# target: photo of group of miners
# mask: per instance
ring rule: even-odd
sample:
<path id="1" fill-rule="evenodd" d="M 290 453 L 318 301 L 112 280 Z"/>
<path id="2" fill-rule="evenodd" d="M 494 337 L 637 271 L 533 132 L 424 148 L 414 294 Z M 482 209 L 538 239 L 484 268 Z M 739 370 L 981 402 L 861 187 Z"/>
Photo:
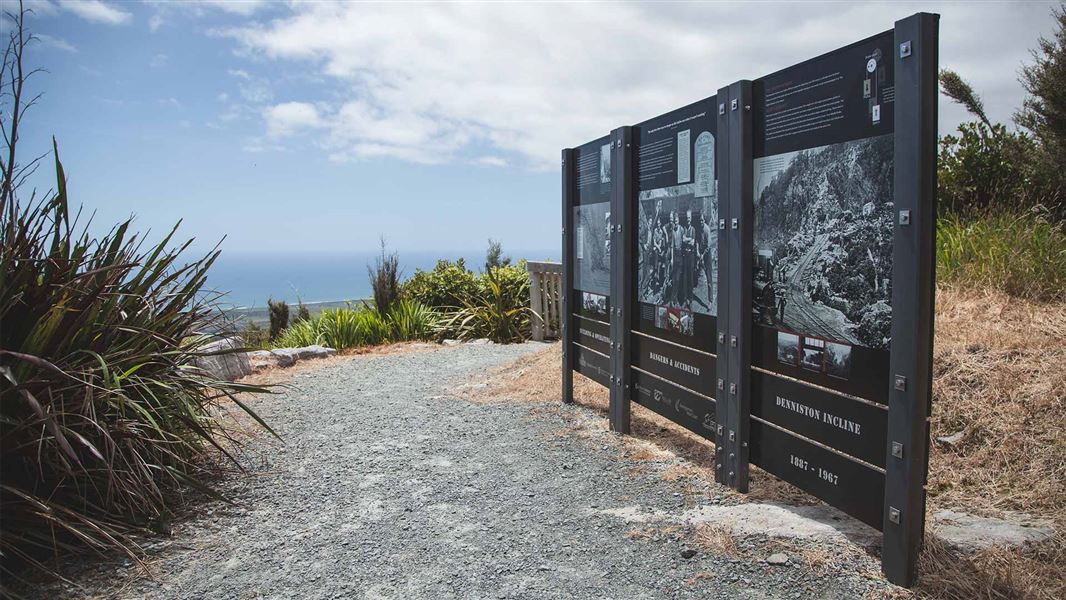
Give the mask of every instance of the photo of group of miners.
<path id="1" fill-rule="evenodd" d="M 639 206 L 638 249 L 638 295 L 640 302 L 670 307 L 707 315 L 716 315 L 718 254 L 717 247 L 717 208 L 714 197 L 695 198 L 692 184 L 641 192 Z"/>

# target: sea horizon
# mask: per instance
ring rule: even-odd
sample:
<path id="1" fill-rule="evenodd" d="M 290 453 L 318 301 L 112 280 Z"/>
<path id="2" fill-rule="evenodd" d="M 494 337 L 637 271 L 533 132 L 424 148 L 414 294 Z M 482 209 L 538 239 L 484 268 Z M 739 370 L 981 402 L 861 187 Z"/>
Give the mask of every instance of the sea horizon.
<path id="1" fill-rule="evenodd" d="M 314 305 L 366 299 L 372 296 L 367 268 L 380 256 L 380 251 L 343 251 L 267 252 L 223 251 L 209 273 L 206 288 L 224 294 L 219 303 L 226 309 L 247 309 L 265 307 L 268 299 L 283 300 L 290 304 Z M 485 250 L 399 251 L 401 279 L 405 280 L 419 270 L 432 270 L 439 260 L 464 260 L 468 269 L 476 273 L 482 270 L 485 258 Z M 546 249 L 503 251 L 514 262 L 520 260 L 559 260 L 560 249 Z"/>

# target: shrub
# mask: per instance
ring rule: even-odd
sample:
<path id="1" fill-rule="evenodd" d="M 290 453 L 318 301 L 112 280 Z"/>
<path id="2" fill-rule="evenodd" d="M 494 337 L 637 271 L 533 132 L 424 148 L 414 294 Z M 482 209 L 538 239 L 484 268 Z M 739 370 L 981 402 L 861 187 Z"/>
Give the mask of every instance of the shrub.
<path id="1" fill-rule="evenodd" d="M 473 298 L 463 300 L 463 307 L 449 314 L 437 328 L 438 336 L 465 339 L 487 338 L 498 343 L 524 342 L 530 335 L 530 318 L 538 318 L 526 304 L 528 298 L 523 299 L 520 292 L 521 286 L 517 284 L 517 267 L 500 267 L 487 270 L 478 281 L 479 291 Z M 525 292 L 528 296 L 528 279 L 522 269 L 525 285 Z"/>
<path id="2" fill-rule="evenodd" d="M 270 325 L 269 335 L 271 340 L 276 339 L 282 330 L 286 329 L 289 325 L 289 308 L 286 302 L 282 301 L 276 301 L 271 298 L 268 301 L 268 306 Z"/>
<path id="3" fill-rule="evenodd" d="M 300 299 L 298 302 L 297 314 L 293 322 L 309 320 L 310 318 L 310 313 L 308 309 L 304 303 Z"/>
<path id="4" fill-rule="evenodd" d="M 404 282 L 402 289 L 402 296 L 435 309 L 462 308 L 464 300 L 477 296 L 479 289 L 476 275 L 466 268 L 465 261 L 461 258 L 454 262 L 441 259 L 431 271 L 417 270 L 414 275 Z"/>
<path id="5" fill-rule="evenodd" d="M 261 349 L 269 346 L 269 339 L 268 332 L 263 329 L 259 324 L 253 321 L 250 321 L 240 330 L 239 335 L 242 341 L 243 346 L 247 348 Z"/>
<path id="6" fill-rule="evenodd" d="M 937 276 L 939 281 L 971 288 L 989 287 L 1019 297 L 1045 301 L 1066 299 L 1066 236 L 1061 225 L 1050 221 L 1045 213 L 1037 209 L 1025 211 L 996 211 L 968 217 L 948 215 L 938 220 L 936 241 L 937 245 Z"/>
<path id="7" fill-rule="evenodd" d="M 400 341 L 432 338 L 437 319 L 436 313 L 424 305 L 410 300 L 397 301 L 390 313 L 383 317 L 375 308 L 366 305 L 322 311 L 318 316 L 305 320 L 298 321 L 283 332 L 275 341 L 275 347 L 295 347 L 319 344 L 338 349 L 346 349 L 385 343 L 391 341 Z"/>
<path id="8" fill-rule="evenodd" d="M 425 340 L 433 337 L 437 320 L 436 313 L 424 304 L 408 299 L 403 299 L 396 304 L 388 316 L 388 320 L 393 341 Z"/>
<path id="9" fill-rule="evenodd" d="M 301 347 L 320 344 L 320 329 L 318 325 L 314 320 L 309 319 L 297 321 L 283 331 L 273 340 L 272 345 L 275 347 Z"/>
<path id="10" fill-rule="evenodd" d="M 400 276 L 397 253 L 386 254 L 386 243 L 382 238 L 381 245 L 381 254 L 376 260 L 374 268 L 368 265 L 368 272 L 373 294 L 373 300 L 379 314 L 386 315 L 400 296 Z"/>

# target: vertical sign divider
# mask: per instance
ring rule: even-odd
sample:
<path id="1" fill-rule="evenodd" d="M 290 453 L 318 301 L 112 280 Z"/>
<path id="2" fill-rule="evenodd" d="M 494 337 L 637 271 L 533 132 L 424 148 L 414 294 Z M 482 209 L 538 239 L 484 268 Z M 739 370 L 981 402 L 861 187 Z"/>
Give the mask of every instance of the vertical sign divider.
<path id="1" fill-rule="evenodd" d="M 890 582 L 910 587 L 916 581 L 918 556 L 924 535 L 925 493 L 929 443 L 928 424 L 931 397 L 935 254 L 937 105 L 938 15 L 919 13 L 895 23 L 893 64 L 895 69 L 894 224 L 894 245 L 892 279 L 892 313 L 888 425 L 882 569 Z"/>
<path id="2" fill-rule="evenodd" d="M 570 148 L 562 150 L 561 160 L 562 184 L 562 246 L 561 251 L 562 271 L 560 295 L 561 312 L 559 316 L 560 336 L 562 347 L 562 403 L 573 403 L 573 353 L 572 348 L 574 336 L 571 324 L 575 307 L 574 298 L 573 248 L 574 236 L 573 208 L 576 203 L 577 186 L 575 152 Z"/>
<path id="3" fill-rule="evenodd" d="M 732 443 L 729 452 L 735 455 L 735 478 L 732 485 L 739 491 L 747 493 L 749 484 L 749 448 L 751 369 L 752 305 L 753 205 L 752 114 L 752 83 L 745 80 L 730 85 L 730 131 L 728 153 L 732 156 L 729 197 L 731 218 L 729 235 L 731 254 L 729 263 L 731 275 L 729 320 L 736 342 L 730 339 L 730 354 L 728 362 L 731 382 L 729 392 L 736 438 Z"/>
<path id="4" fill-rule="evenodd" d="M 730 413 L 732 406 L 728 399 L 729 364 L 731 331 L 728 318 L 732 286 L 729 267 L 731 258 L 728 230 L 731 213 L 729 197 L 732 157 L 730 150 L 730 88 L 720 88 L 717 93 L 717 147 L 716 168 L 718 175 L 718 221 L 715 225 L 718 229 L 717 243 L 719 256 L 718 271 L 718 284 L 719 288 L 717 310 L 715 394 L 716 401 L 715 458 L 715 479 L 717 483 L 732 487 L 728 474 L 733 468 L 727 458 L 728 427 L 733 421 Z"/>
<path id="5" fill-rule="evenodd" d="M 631 347 L 629 343 L 632 327 L 634 263 L 633 258 L 633 211 L 636 182 L 632 127 L 626 126 L 614 130 L 611 135 L 611 178 L 612 182 L 610 198 L 611 222 L 610 283 L 611 312 L 610 316 L 611 384 L 609 391 L 609 422 L 612 431 L 626 434 L 630 433 L 631 395 Z"/>

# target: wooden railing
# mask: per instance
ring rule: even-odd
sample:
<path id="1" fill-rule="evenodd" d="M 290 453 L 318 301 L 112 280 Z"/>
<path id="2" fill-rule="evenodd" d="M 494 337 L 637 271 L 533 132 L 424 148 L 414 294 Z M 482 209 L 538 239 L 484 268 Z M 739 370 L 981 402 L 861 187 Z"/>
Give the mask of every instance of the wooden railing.
<path id="1" fill-rule="evenodd" d="M 536 315 L 532 320 L 532 339 L 536 341 L 558 338 L 560 329 L 561 295 L 561 281 L 562 267 L 561 263 L 551 262 L 527 262 L 527 268 L 530 279 L 530 307 Z"/>

